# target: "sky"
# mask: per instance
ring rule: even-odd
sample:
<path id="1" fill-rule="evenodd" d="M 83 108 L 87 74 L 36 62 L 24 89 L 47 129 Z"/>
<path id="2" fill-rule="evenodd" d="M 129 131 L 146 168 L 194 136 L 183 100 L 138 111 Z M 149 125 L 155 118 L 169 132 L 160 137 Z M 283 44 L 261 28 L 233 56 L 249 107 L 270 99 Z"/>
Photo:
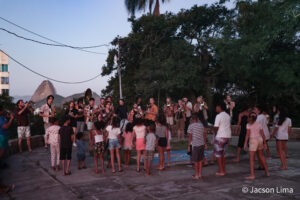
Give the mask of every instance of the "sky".
<path id="1" fill-rule="evenodd" d="M 0 0 L 0 16 L 25 28 L 56 41 L 74 46 L 90 46 L 102 44 L 109 44 L 117 35 L 121 36 L 126 36 L 131 30 L 131 25 L 127 20 L 129 16 L 124 4 L 124 0 L 34 0 Z M 54 47 L 47 46 L 34 43 L 20 39 L 0 30 L 0 49 L 4 51 L 9 55 L 33 70 L 52 78 L 65 81 L 79 81 L 86 80 L 100 73 L 102 67 L 105 63 L 109 47 L 103 47 L 92 50 L 98 52 L 105 53 L 106 55 L 92 54 L 68 48 Z M 10 82 L 10 96 L 19 96 L 32 95 L 38 86 L 45 78 L 40 77 L 27 70 L 10 60 L 9 62 Z M 58 94 L 65 96 L 83 92 L 88 88 L 99 94 L 106 87 L 109 77 L 100 77 L 92 81 L 86 83 L 74 85 L 69 85 L 53 82 Z M 172 0 L 164 4 L 161 4 L 161 13 L 170 12 L 176 13 L 183 9 L 188 9 L 195 5 L 211 4 L 216 2 L 216 0 Z M 49 42 L 22 30 L 0 19 L 0 27 L 16 33 L 20 35 L 45 42 Z M 141 16 L 143 12 L 136 15 Z"/>

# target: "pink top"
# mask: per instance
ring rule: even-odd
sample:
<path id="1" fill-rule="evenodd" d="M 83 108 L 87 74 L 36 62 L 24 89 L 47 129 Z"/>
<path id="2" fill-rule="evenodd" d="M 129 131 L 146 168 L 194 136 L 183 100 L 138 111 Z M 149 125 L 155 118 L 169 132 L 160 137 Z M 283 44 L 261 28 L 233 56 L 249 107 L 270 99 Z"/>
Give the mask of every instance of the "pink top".
<path id="1" fill-rule="evenodd" d="M 133 132 L 124 132 L 122 136 L 123 136 L 124 140 L 124 146 L 127 147 L 132 147 L 133 145 L 133 135 L 134 137 Z"/>
<path id="2" fill-rule="evenodd" d="M 53 145 L 57 145 L 60 144 L 60 136 L 59 134 L 60 126 L 56 125 L 54 125 L 50 126 L 50 127 L 46 129 L 46 132 L 45 137 L 48 143 Z"/>
<path id="3" fill-rule="evenodd" d="M 262 131 L 262 127 L 259 123 L 255 122 L 253 124 L 249 124 L 248 122 L 247 126 L 247 130 L 250 130 L 250 136 L 248 137 L 253 138 L 262 138 L 261 134 L 260 133 L 261 129 Z"/>

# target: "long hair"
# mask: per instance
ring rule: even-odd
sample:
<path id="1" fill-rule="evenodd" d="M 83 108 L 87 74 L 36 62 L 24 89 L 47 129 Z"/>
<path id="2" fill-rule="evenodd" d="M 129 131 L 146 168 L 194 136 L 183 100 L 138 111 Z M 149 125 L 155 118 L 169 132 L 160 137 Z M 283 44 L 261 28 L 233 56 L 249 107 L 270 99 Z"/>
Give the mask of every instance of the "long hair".
<path id="1" fill-rule="evenodd" d="M 281 126 L 287 117 L 287 110 L 284 108 L 279 109 L 280 111 L 278 125 Z"/>

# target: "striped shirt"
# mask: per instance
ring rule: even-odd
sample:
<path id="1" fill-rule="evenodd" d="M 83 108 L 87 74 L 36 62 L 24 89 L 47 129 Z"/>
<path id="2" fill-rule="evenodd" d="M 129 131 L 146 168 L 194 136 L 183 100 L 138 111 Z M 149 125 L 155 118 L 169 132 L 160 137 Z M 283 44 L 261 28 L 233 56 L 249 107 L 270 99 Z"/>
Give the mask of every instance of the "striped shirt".
<path id="1" fill-rule="evenodd" d="M 188 130 L 187 132 L 192 135 L 192 139 L 191 143 L 192 147 L 200 146 L 204 145 L 204 137 L 203 135 L 204 131 L 204 127 L 202 123 L 200 122 L 196 123 L 193 123 L 189 125 Z"/>

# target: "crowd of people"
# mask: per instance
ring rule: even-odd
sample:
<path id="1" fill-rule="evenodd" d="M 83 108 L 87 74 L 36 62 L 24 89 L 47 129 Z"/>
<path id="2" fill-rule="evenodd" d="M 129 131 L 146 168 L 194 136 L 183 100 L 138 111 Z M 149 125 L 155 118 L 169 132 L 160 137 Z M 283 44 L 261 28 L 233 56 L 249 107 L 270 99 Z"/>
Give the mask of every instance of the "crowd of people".
<path id="1" fill-rule="evenodd" d="M 187 149 L 190 155 L 195 171 L 194 178 L 199 179 L 202 175 L 202 161 L 207 162 L 204 153 L 207 148 L 207 130 L 212 129 L 214 134 L 211 142 L 214 148 L 214 154 L 213 158 L 217 160 L 218 167 L 217 176 L 226 176 L 226 164 L 225 151 L 232 135 L 232 120 L 235 104 L 229 95 L 222 101 L 215 106 L 217 114 L 213 124 L 209 126 L 208 119 L 208 106 L 203 97 L 199 96 L 194 104 L 187 98 L 179 99 L 175 104 L 169 96 L 160 111 L 153 98 L 149 98 L 149 103 L 144 107 L 140 96 L 129 111 L 123 99 L 119 99 L 119 105 L 114 107 L 111 97 L 101 98 L 99 103 L 93 98 L 89 98 L 87 102 L 81 100 L 69 102 L 64 116 L 60 124 L 55 115 L 56 111 L 53 104 L 54 96 L 48 95 L 46 104 L 41 107 L 40 115 L 43 119 L 45 132 L 44 140 L 46 150 L 50 145 L 51 159 L 51 168 L 58 172 L 62 166 L 62 175 L 71 175 L 70 167 L 72 156 L 72 149 L 76 147 L 77 166 L 79 170 L 86 169 L 85 156 L 88 151 L 93 151 L 95 172 L 99 174 L 98 160 L 100 160 L 101 174 L 105 171 L 104 161 L 105 153 L 107 153 L 107 167 L 111 167 L 112 173 L 121 172 L 130 165 L 131 152 L 135 147 L 136 153 L 136 171 L 140 172 L 141 168 L 145 170 L 146 176 L 151 176 L 151 165 L 155 150 L 159 152 L 159 163 L 158 170 L 165 170 L 165 151 L 168 157 L 167 168 L 170 164 L 171 138 L 177 135 L 177 140 L 182 141 L 186 136 L 188 140 Z M 252 108 L 247 105 L 238 116 L 238 122 L 235 131 L 239 136 L 237 155 L 234 162 L 240 162 L 240 154 L 242 150 L 249 150 L 250 174 L 246 179 L 255 179 L 254 169 L 255 155 L 259 156 L 259 169 L 265 170 L 267 176 L 270 176 L 265 156 L 270 159 L 271 155 L 268 146 L 268 141 L 275 137 L 277 145 L 277 153 L 281 160 L 281 170 L 287 169 L 286 159 L 287 155 L 287 147 L 286 143 L 291 130 L 291 120 L 287 115 L 286 110 L 274 107 L 274 119 L 270 120 L 269 116 L 261 106 L 257 105 Z M 0 106 L 0 157 L 2 158 L 7 147 L 8 130 L 15 118 L 17 123 L 19 151 L 22 152 L 22 139 L 26 137 L 28 151 L 32 152 L 30 141 L 30 130 L 28 115 L 33 112 L 28 102 L 24 103 L 21 99 L 16 104 L 16 111 L 6 118 L 3 114 L 4 108 Z M 124 151 L 124 165 L 121 164 L 120 151 Z M 88 146 L 84 141 L 86 129 L 88 134 Z M 142 157 L 144 161 L 142 167 L 140 165 Z M 269 126 L 273 126 L 272 131 Z"/>

